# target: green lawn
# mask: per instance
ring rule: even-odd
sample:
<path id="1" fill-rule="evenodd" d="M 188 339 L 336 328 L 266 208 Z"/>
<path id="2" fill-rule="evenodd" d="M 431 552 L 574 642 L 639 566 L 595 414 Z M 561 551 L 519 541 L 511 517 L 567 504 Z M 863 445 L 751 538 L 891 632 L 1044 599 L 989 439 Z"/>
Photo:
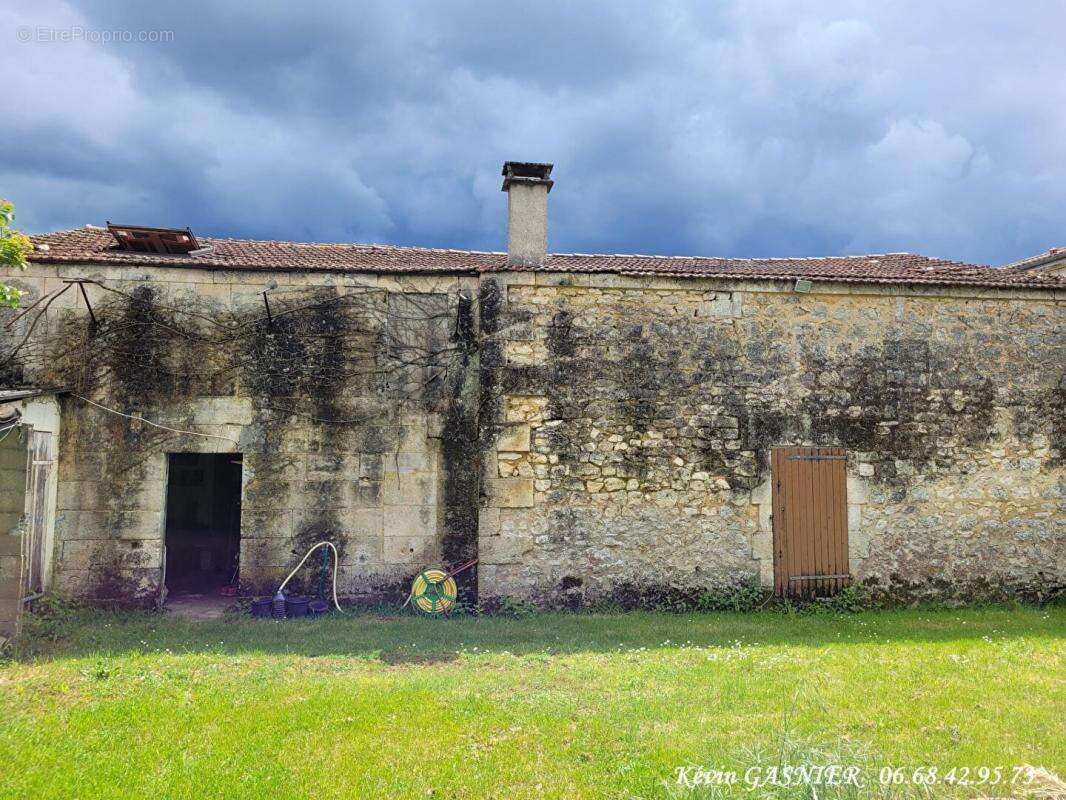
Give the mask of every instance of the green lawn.
<path id="1" fill-rule="evenodd" d="M 675 769 L 684 766 L 743 771 L 783 763 L 841 763 L 862 768 L 863 790 L 820 787 L 816 797 L 912 797 L 953 795 L 1026 796 L 1012 787 L 877 787 L 880 767 L 951 769 L 997 767 L 1032 764 L 1066 775 L 1066 608 L 872 612 L 857 615 L 715 614 L 604 614 L 434 620 L 364 614 L 314 621 L 227 621 L 191 624 L 149 614 L 82 614 L 65 621 L 55 642 L 41 638 L 24 642 L 17 659 L 0 662 L 0 796 L 23 798 L 275 798 L 813 797 L 808 788 L 747 791 L 742 786 L 694 789 L 677 786 Z"/>

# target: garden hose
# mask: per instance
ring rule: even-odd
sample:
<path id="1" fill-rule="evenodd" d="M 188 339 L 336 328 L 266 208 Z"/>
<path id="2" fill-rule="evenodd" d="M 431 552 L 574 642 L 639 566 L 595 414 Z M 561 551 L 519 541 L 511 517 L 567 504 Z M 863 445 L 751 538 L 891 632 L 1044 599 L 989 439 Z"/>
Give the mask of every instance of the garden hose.
<path id="1" fill-rule="evenodd" d="M 424 613 L 432 615 L 445 613 L 453 607 L 456 601 L 458 592 L 454 576 L 478 563 L 476 558 L 449 573 L 439 568 L 427 568 L 420 572 L 413 581 L 410 593 L 402 608 L 413 602 L 415 607 Z"/>
<path id="2" fill-rule="evenodd" d="M 326 541 L 321 541 L 311 547 L 278 588 L 277 592 L 280 594 L 289 581 L 299 570 L 314 551 L 320 547 L 329 547 L 333 552 L 332 598 L 333 604 L 336 608 L 338 612 L 342 612 L 337 597 L 337 592 L 336 587 L 339 562 L 339 554 L 336 547 L 332 542 Z"/>

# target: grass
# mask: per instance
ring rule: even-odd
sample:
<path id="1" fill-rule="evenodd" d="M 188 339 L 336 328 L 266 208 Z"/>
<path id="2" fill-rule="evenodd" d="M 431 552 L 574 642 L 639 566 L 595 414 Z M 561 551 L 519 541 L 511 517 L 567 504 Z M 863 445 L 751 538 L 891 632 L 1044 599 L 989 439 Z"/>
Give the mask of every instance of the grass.
<path id="1" fill-rule="evenodd" d="M 1017 787 L 878 786 L 879 768 L 971 768 L 1033 764 L 1066 774 L 1066 608 L 994 608 L 941 611 L 900 610 L 848 615 L 727 614 L 549 614 L 520 619 L 493 617 L 438 620 L 365 614 L 313 621 L 236 621 L 187 623 L 152 614 L 79 613 L 52 623 L 41 623 L 0 670 L 0 797 L 26 798 L 482 798 L 813 797 L 809 786 L 748 791 L 742 786 L 687 787 L 676 784 L 678 766 L 738 771 L 806 761 L 860 766 L 865 788 L 817 786 L 817 797 L 1025 796 Z"/>

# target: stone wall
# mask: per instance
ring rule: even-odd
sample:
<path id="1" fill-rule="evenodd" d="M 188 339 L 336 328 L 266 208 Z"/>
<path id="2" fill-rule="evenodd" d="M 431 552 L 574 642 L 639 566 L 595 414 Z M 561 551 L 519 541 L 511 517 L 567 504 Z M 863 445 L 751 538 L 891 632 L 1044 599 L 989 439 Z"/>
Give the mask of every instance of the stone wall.
<path id="1" fill-rule="evenodd" d="M 28 463 L 28 452 L 25 431 L 20 425 L 0 433 L 0 638 L 9 637 L 17 633 L 22 602 L 22 527 L 26 501 L 26 490 Z"/>
<path id="2" fill-rule="evenodd" d="M 31 265 L 28 273 L 15 273 L 13 282 L 28 292 L 26 305 L 77 277 L 100 280 L 85 286 L 98 323 L 92 323 L 81 295 L 72 289 L 52 303 L 13 366 L 24 382 L 65 387 L 57 517 L 56 585 L 63 594 L 103 600 L 150 601 L 159 595 L 164 536 L 167 452 L 240 452 L 244 454 L 240 565 L 242 587 L 251 593 L 273 588 L 311 543 L 328 538 L 341 549 L 340 591 L 347 595 L 398 595 L 421 566 L 476 551 L 477 485 L 463 479 L 471 468 L 469 437 L 476 436 L 477 391 L 470 397 L 474 286 L 464 280 L 287 273 Z M 30 312 L 19 324 L 25 331 L 36 315 Z"/>
<path id="3" fill-rule="evenodd" d="M 27 304 L 79 277 L 101 280 L 85 286 L 98 323 L 94 326 L 76 289 L 53 300 L 17 359 L 0 367 L 5 380 L 64 386 L 56 558 L 57 587 L 69 596 L 148 600 L 158 595 L 162 556 L 167 452 L 243 452 L 244 459 L 240 565 L 246 591 L 270 589 L 309 544 L 326 537 L 342 548 L 341 592 L 347 595 L 400 596 L 409 577 L 425 563 L 481 560 L 466 576 L 468 597 L 518 596 L 549 603 L 624 602 L 774 580 L 769 454 L 776 445 L 828 445 L 846 447 L 851 572 L 871 593 L 895 597 L 977 595 L 1002 586 L 1029 591 L 1065 583 L 1062 293 L 823 285 L 803 295 L 783 283 L 528 273 L 409 277 L 33 265 L 9 278 L 28 292 Z M 18 342 L 37 312 L 25 316 L 4 341 Z"/>
<path id="4" fill-rule="evenodd" d="M 1063 307 L 1046 294 L 815 286 L 814 293 L 800 295 L 784 284 L 738 284 L 693 280 L 509 274 L 482 283 L 482 396 L 486 496 L 481 514 L 482 596 L 515 595 L 551 602 L 698 592 L 753 580 L 773 584 L 769 454 L 774 445 L 830 445 L 847 447 L 851 572 L 871 593 L 908 596 L 983 593 L 994 587 L 1033 589 L 1066 582 L 1066 533 L 1063 510 Z"/>

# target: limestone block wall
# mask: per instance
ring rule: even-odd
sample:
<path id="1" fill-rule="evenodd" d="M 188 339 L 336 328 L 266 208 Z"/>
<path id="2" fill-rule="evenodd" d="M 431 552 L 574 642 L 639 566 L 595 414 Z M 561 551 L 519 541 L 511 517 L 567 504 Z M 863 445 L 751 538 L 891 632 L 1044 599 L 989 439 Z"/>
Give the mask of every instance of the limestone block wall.
<path id="1" fill-rule="evenodd" d="M 162 572 L 168 452 L 240 452 L 243 456 L 240 574 L 244 591 L 259 592 L 274 587 L 310 544 L 328 538 L 341 550 L 340 592 L 373 596 L 398 591 L 419 567 L 476 549 L 477 486 L 453 474 L 469 465 L 455 460 L 476 433 L 477 399 L 463 396 L 471 368 L 472 297 L 477 289 L 463 278 L 349 276 L 309 273 L 35 265 L 9 277 L 27 293 L 26 305 L 63 287 L 63 280 L 92 279 L 85 287 L 98 323 L 93 325 L 81 294 L 72 289 L 52 301 L 7 372 L 6 381 L 62 386 L 72 391 L 63 398 L 55 562 L 56 588 L 65 595 L 104 600 L 149 601 L 158 596 Z M 24 335 L 36 314 L 28 314 L 18 325 Z"/>
<path id="2" fill-rule="evenodd" d="M 0 434 L 0 637 L 9 637 L 17 633 L 22 602 L 21 590 L 22 586 L 22 534 L 21 527 L 26 499 L 28 452 L 24 429 L 17 427 Z"/>
<path id="3" fill-rule="evenodd" d="M 482 402 L 485 493 L 481 515 L 482 596 L 515 595 L 550 601 L 566 596 L 578 601 L 611 594 L 622 600 L 665 591 L 695 592 L 754 579 L 770 586 L 773 577 L 769 455 L 773 446 L 826 445 L 847 447 L 851 572 L 872 593 L 908 596 L 982 593 L 994 587 L 1031 588 L 1066 582 L 1063 498 L 1063 298 L 1040 294 L 815 285 L 812 294 L 794 293 L 789 285 L 575 275 L 511 274 L 482 281 Z"/>

